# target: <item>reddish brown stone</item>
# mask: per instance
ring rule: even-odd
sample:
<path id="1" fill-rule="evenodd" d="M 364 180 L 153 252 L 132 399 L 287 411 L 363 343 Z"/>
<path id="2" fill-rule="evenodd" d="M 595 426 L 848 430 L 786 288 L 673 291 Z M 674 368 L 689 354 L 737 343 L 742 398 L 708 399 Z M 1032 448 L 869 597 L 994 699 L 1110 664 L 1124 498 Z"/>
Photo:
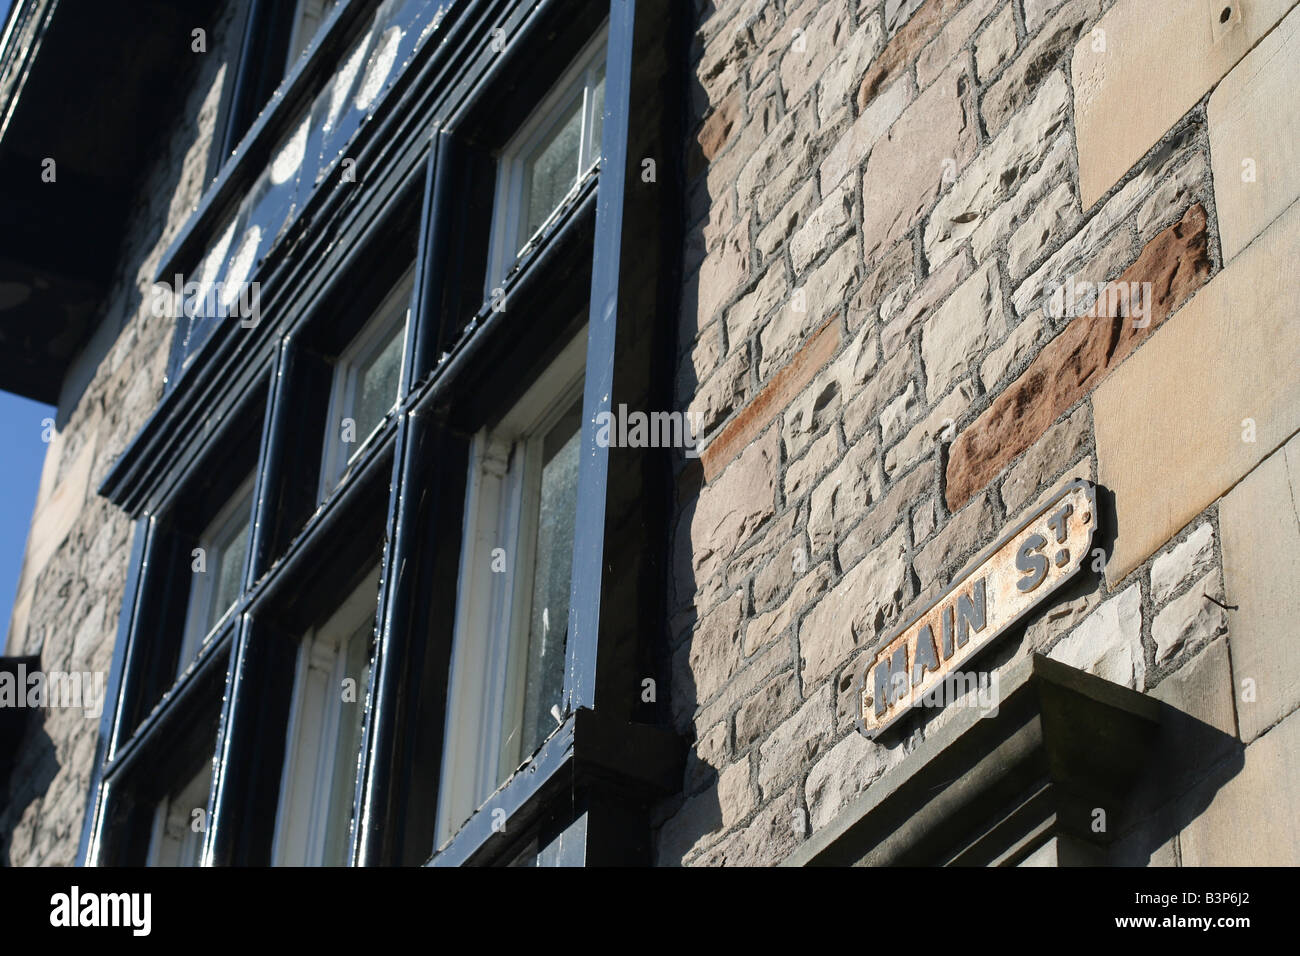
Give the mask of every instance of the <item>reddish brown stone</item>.
<path id="1" fill-rule="evenodd" d="M 1182 219 L 1152 239 L 1116 282 L 1151 282 L 1150 321 L 1140 328 L 1125 317 L 1107 314 L 1103 308 L 1098 316 L 1078 316 L 1042 350 L 1026 370 L 953 443 L 947 467 L 946 500 L 954 513 L 1042 434 L 1079 399 L 1089 393 L 1206 280 L 1210 274 L 1205 211 L 1199 203 L 1188 210 Z"/>
<path id="2" fill-rule="evenodd" d="M 860 112 L 898 76 L 908 68 L 928 42 L 937 35 L 946 21 L 967 0 L 928 0 L 893 37 L 865 74 L 858 90 L 857 105 Z"/>
<path id="3" fill-rule="evenodd" d="M 776 373 L 750 404 L 735 417 L 700 454 L 705 482 L 711 482 L 740 451 L 744 449 L 803 389 L 838 349 L 840 342 L 839 315 L 832 315 L 810 338 L 786 366 Z"/>
<path id="4" fill-rule="evenodd" d="M 710 163 L 726 144 L 734 127 L 740 111 L 740 95 L 738 90 L 733 90 L 706 119 L 699 132 L 697 138 L 704 160 Z"/>

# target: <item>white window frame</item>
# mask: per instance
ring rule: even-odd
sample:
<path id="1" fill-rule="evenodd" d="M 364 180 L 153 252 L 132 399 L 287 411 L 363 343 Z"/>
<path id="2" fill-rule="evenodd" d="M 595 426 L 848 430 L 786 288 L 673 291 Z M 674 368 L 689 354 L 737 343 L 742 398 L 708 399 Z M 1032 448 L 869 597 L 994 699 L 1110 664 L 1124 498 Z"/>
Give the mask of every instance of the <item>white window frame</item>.
<path id="1" fill-rule="evenodd" d="M 394 329 L 402 340 L 399 380 L 389 410 L 396 404 L 402 392 L 405 369 L 406 330 L 409 320 L 413 290 L 414 268 L 413 264 L 402 276 L 361 330 L 340 356 L 334 370 L 327 416 L 323 458 L 317 500 L 322 502 L 342 481 L 352 461 L 373 435 L 384 426 L 381 420 L 368 435 L 357 435 L 354 442 L 343 442 L 341 430 L 343 420 L 355 416 L 357 379 L 360 369 L 384 347 Z"/>
<path id="2" fill-rule="evenodd" d="M 194 831 L 192 824 L 192 810 L 199 809 L 206 811 L 212 778 L 212 767 L 209 761 L 179 791 L 163 798 L 154 813 L 146 865 L 152 867 L 201 866 L 204 830 Z M 178 839 L 168 831 L 168 823 L 178 809 L 182 815 L 183 834 Z"/>
<path id="3" fill-rule="evenodd" d="M 275 866 L 322 866 L 324 857 L 329 808 L 336 753 L 329 745 L 338 739 L 345 706 L 341 691 L 347 665 L 349 644 L 355 639 L 373 638 L 380 571 L 376 566 L 323 625 L 308 632 L 300 643 L 295 672 L 273 840 L 272 859 Z M 346 706 L 364 707 L 368 687 L 357 686 L 357 699 Z"/>
<path id="4" fill-rule="evenodd" d="M 206 623 L 210 615 L 218 584 L 218 568 L 227 548 L 240 531 L 251 524 L 252 500 L 254 477 L 250 474 L 200 535 L 197 546 L 203 550 L 205 571 L 192 573 L 181 649 L 177 666 L 177 675 L 183 673 L 193 661 L 199 650 L 223 624 L 233 607 L 224 609 L 210 627 Z M 240 569 L 240 591 L 243 586 L 243 576 L 247 568 L 248 549 L 246 545 L 244 562 Z M 249 536 L 248 541 L 251 545 L 251 528 L 248 528 Z"/>
<path id="5" fill-rule="evenodd" d="M 500 422 L 479 431 L 472 440 L 462 536 L 447 713 L 438 802 L 437 841 L 441 847 L 528 754 L 520 754 L 524 687 L 523 664 L 528 645 L 536 529 L 538 521 L 542 443 L 547 433 L 583 393 L 587 331 L 585 325 Z M 492 571 L 496 548 L 504 548 L 505 572 Z"/>
<path id="6" fill-rule="evenodd" d="M 583 49 L 570 67 L 502 150 L 498 163 L 485 298 L 490 300 L 526 247 L 537 235 L 547 229 L 600 159 L 600 144 L 594 141 L 595 114 L 591 103 L 599 72 L 604 67 L 607 44 L 607 26 L 603 26 Z M 574 186 L 532 235 L 523 236 L 523 218 L 527 205 L 524 186 L 526 168 L 536 149 L 545 140 L 579 95 L 583 100 L 579 161 Z"/>

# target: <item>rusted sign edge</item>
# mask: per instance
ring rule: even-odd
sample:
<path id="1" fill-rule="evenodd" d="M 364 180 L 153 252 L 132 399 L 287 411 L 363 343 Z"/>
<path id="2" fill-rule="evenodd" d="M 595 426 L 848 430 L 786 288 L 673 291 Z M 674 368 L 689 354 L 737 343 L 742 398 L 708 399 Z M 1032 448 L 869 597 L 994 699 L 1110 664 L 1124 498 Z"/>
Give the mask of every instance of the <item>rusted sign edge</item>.
<path id="1" fill-rule="evenodd" d="M 986 638 L 962 663 L 969 664 L 984 654 L 987 648 L 994 645 L 1028 614 L 1042 605 L 1047 598 L 1076 575 L 1090 555 L 1099 520 L 1096 505 L 1095 484 L 1081 477 L 1068 483 L 1055 495 L 968 562 L 952 579 L 946 588 L 901 624 L 893 628 L 858 665 L 853 687 L 856 731 L 874 741 L 912 711 L 921 700 L 916 699 L 878 726 L 868 730 L 862 716 L 862 695 L 869 670 L 882 648 L 886 647 L 957 590 L 960 585 L 1018 535 L 1076 490 L 1082 490 L 1093 514 L 1087 530 L 1087 538 L 1078 561 L 1033 602 L 1007 621 L 1000 630 Z"/>

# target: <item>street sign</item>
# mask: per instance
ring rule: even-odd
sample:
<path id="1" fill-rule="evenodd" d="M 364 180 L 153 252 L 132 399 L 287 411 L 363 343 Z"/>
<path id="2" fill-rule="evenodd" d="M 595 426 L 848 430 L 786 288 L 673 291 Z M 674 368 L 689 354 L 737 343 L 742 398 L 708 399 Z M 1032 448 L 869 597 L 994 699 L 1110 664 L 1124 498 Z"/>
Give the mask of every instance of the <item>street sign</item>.
<path id="1" fill-rule="evenodd" d="M 952 703 L 962 690 L 961 669 L 1037 605 L 1070 579 L 1088 557 L 1096 524 L 1095 487 L 1081 478 L 1068 484 L 1052 499 L 973 561 L 944 592 L 895 631 L 857 673 L 855 688 L 859 731 L 873 739 L 915 706 L 942 707 Z"/>

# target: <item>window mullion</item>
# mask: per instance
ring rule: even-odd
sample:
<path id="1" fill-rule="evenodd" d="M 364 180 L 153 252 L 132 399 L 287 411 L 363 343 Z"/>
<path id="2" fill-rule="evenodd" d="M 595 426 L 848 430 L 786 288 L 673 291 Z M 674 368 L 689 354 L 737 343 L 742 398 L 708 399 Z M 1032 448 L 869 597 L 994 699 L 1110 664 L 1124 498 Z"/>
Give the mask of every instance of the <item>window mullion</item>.
<path id="1" fill-rule="evenodd" d="M 578 511 L 575 525 L 564 701 L 566 713 L 594 705 L 603 568 L 606 494 L 610 450 L 597 444 L 595 423 L 600 413 L 610 413 L 614 391 L 614 363 L 617 335 L 624 201 L 626 186 L 628 112 L 630 103 L 636 0 L 617 0 L 611 4 L 606 60 L 605 101 L 601 148 L 602 162 L 597 198 L 583 410 L 582 454 L 578 476 Z"/>

